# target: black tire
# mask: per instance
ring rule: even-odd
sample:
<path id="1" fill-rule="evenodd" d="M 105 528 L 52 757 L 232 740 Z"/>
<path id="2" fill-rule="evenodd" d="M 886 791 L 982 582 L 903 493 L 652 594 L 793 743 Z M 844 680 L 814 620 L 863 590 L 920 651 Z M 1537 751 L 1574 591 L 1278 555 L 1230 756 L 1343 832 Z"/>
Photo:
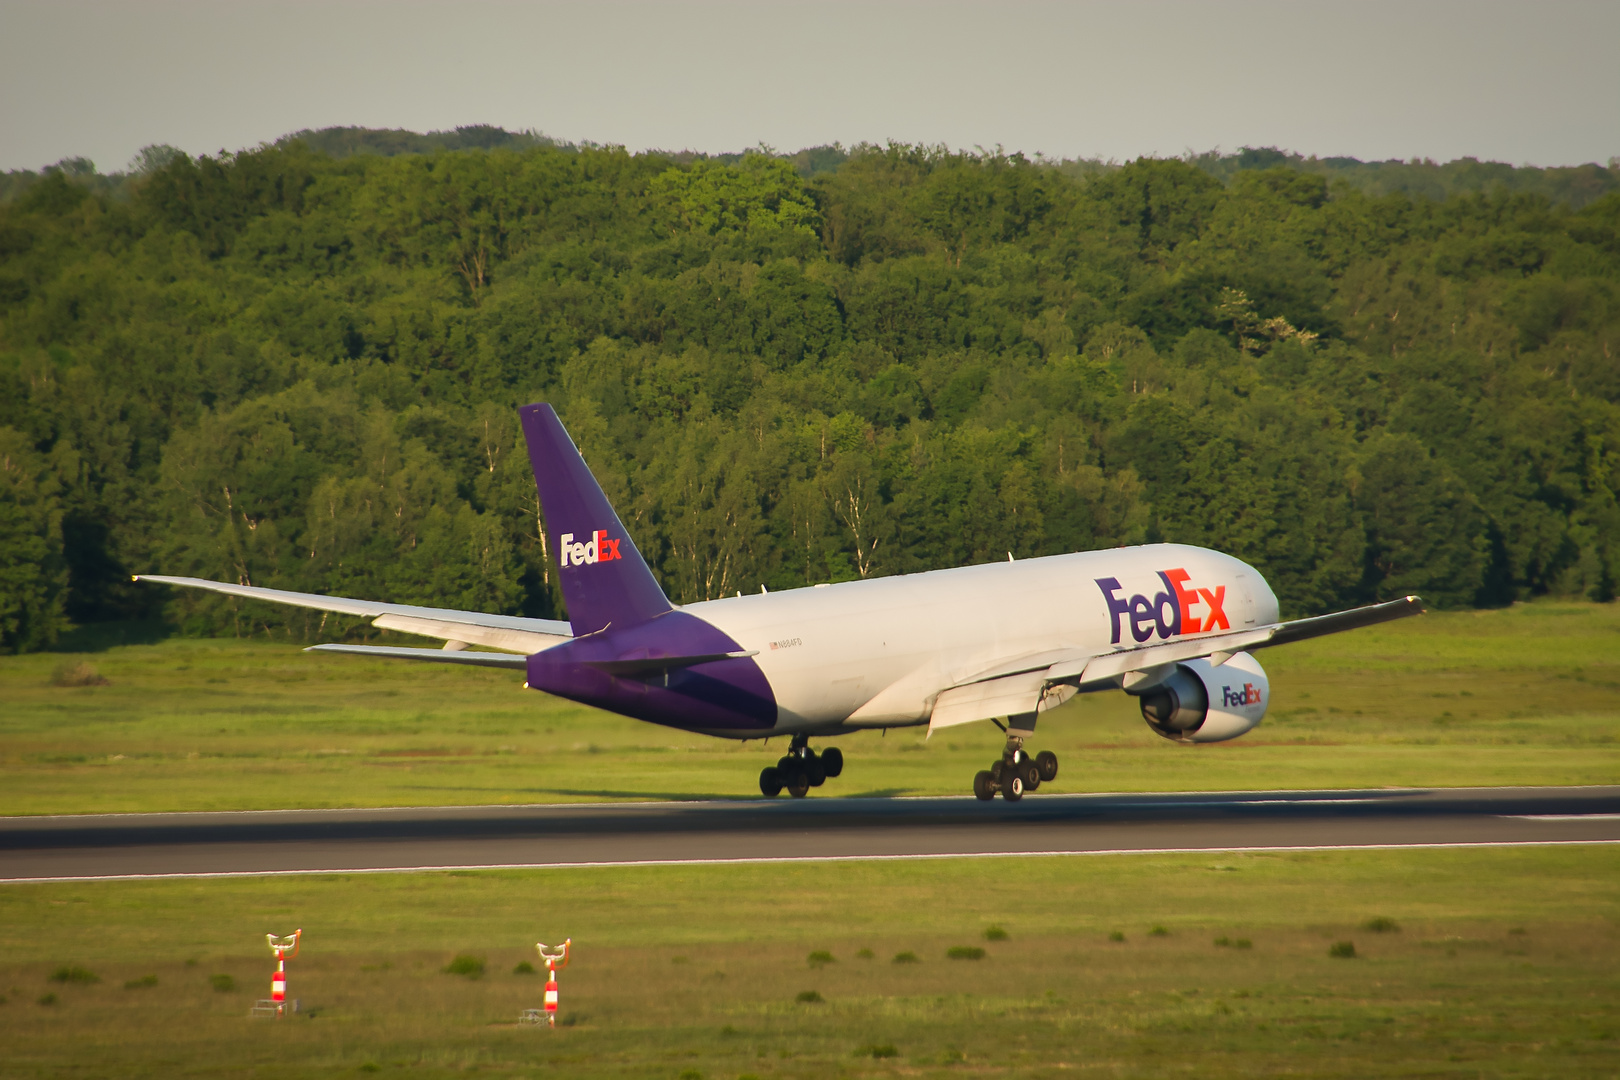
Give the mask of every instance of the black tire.
<path id="1" fill-rule="evenodd" d="M 1024 782 L 1024 788 L 1028 793 L 1037 790 L 1042 780 L 1041 772 L 1037 764 L 1031 760 L 1026 760 L 1019 765 L 1018 770 L 1021 778 Z"/>
<path id="2" fill-rule="evenodd" d="M 1004 768 L 1004 762 L 998 759 L 993 763 L 989 770 L 992 780 L 999 785 L 1003 774 Z"/>
<path id="3" fill-rule="evenodd" d="M 837 747 L 829 747 L 821 753 L 820 758 L 827 778 L 836 778 L 841 774 L 844 764 L 843 755 Z"/>
<path id="4" fill-rule="evenodd" d="M 1040 772 L 1041 781 L 1050 781 L 1056 778 L 1058 771 L 1058 758 L 1051 750 L 1040 751 L 1035 760 Z"/>
<path id="5" fill-rule="evenodd" d="M 759 780 L 760 790 L 765 797 L 772 798 L 778 795 L 784 787 L 783 777 L 779 769 L 771 765 L 762 770 Z"/>
<path id="6" fill-rule="evenodd" d="M 779 759 L 776 767 L 786 776 L 790 775 L 797 767 L 799 760 L 797 756 L 791 755 L 787 755 Z"/>
<path id="7" fill-rule="evenodd" d="M 1014 771 L 1009 779 L 1001 785 L 1001 793 L 1004 799 L 1009 802 L 1016 802 L 1022 799 L 1025 790 L 1022 778 Z"/>
<path id="8" fill-rule="evenodd" d="M 823 762 L 817 757 L 807 757 L 802 764 L 803 773 L 810 786 L 819 787 L 825 782 L 827 775 Z"/>
<path id="9" fill-rule="evenodd" d="M 996 791 L 995 782 L 991 774 L 987 769 L 976 773 L 973 782 L 973 790 L 976 798 L 982 801 L 988 801 L 994 798 Z"/>
<path id="10" fill-rule="evenodd" d="M 808 793 L 810 785 L 806 776 L 801 771 L 788 779 L 786 789 L 793 798 L 804 798 Z"/>

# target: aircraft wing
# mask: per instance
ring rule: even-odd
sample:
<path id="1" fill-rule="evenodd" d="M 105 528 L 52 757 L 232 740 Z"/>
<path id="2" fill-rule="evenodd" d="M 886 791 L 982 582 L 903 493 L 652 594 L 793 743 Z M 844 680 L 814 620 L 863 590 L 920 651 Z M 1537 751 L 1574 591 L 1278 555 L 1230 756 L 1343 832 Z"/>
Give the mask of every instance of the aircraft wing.
<path id="1" fill-rule="evenodd" d="M 202 589 L 243 598 L 369 618 L 374 627 L 446 640 L 445 651 L 452 654 L 470 644 L 526 655 L 539 652 L 574 636 L 568 622 L 334 597 L 184 577 L 137 575 L 134 580 Z M 345 648 L 322 646 L 328 651 L 352 651 L 385 647 L 354 646 Z M 395 650 L 372 655 L 410 654 L 424 650 Z"/>
<path id="2" fill-rule="evenodd" d="M 984 719 L 1042 711 L 1057 706 L 1077 692 L 1115 687 L 1144 689 L 1173 673 L 1175 663 L 1207 657 L 1218 667 L 1237 652 L 1290 643 L 1424 613 L 1421 598 L 1411 594 L 1400 599 L 1316 617 L 1138 647 L 1102 650 L 1070 649 L 1044 652 L 1006 660 L 942 690 L 934 701 L 929 731 Z"/>

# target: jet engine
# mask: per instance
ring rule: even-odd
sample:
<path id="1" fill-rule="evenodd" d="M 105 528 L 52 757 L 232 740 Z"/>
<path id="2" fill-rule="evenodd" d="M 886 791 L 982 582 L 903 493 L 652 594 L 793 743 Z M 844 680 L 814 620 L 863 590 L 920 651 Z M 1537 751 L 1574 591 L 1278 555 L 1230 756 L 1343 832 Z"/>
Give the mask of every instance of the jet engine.
<path id="1" fill-rule="evenodd" d="M 1250 654 L 1239 652 L 1218 667 L 1207 659 L 1197 659 L 1177 664 L 1172 672 L 1150 685 L 1126 690 L 1138 698 L 1142 714 L 1151 729 L 1164 737 L 1181 742 L 1202 743 L 1225 741 L 1245 734 L 1260 724 L 1269 702 L 1269 682 L 1260 664 Z"/>

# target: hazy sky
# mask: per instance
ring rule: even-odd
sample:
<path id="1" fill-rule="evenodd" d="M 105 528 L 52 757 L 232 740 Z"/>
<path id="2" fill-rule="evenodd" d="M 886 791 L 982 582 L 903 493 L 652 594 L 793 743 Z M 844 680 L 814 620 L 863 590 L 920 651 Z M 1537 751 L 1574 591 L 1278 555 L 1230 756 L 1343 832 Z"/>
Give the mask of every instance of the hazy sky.
<path id="1" fill-rule="evenodd" d="M 765 143 L 785 151 L 822 143 L 897 140 L 1117 158 L 1253 145 L 1367 159 L 1464 156 L 1547 165 L 1602 161 L 1620 153 L 1620 2 L 1335 2 L 898 3 L 464 2 L 141 0 L 0 0 L 0 169 L 35 168 L 80 153 L 106 171 L 122 168 L 142 145 L 167 142 L 195 154 L 248 147 L 295 130 L 336 125 L 438 129 L 479 122 L 628 146 L 725 151 Z"/>

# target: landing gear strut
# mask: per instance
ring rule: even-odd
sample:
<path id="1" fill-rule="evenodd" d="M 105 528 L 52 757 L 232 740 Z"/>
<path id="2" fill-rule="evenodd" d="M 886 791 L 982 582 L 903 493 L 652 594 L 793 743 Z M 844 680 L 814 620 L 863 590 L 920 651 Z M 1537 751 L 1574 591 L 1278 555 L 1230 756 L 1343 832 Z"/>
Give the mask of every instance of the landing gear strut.
<path id="1" fill-rule="evenodd" d="M 985 770 L 976 774 L 973 783 L 974 794 L 980 801 L 990 801 L 998 792 L 1009 802 L 1019 801 L 1026 792 L 1036 790 L 1042 782 L 1054 779 L 1058 771 L 1058 758 L 1052 751 L 1042 751 L 1032 758 L 1023 750 L 1024 741 L 1033 735 L 1035 714 L 1023 714 L 1009 717 L 1009 726 L 1005 728 L 1007 737 L 1002 757 Z"/>
<path id="2" fill-rule="evenodd" d="M 762 794 L 768 798 L 777 796 L 784 788 L 795 798 L 805 798 L 810 787 L 818 787 L 827 779 L 839 776 L 843 767 L 843 755 L 837 747 L 829 747 L 818 755 L 808 747 L 808 735 L 801 734 L 793 736 L 788 753 L 775 765 L 762 770 L 759 781 Z"/>

